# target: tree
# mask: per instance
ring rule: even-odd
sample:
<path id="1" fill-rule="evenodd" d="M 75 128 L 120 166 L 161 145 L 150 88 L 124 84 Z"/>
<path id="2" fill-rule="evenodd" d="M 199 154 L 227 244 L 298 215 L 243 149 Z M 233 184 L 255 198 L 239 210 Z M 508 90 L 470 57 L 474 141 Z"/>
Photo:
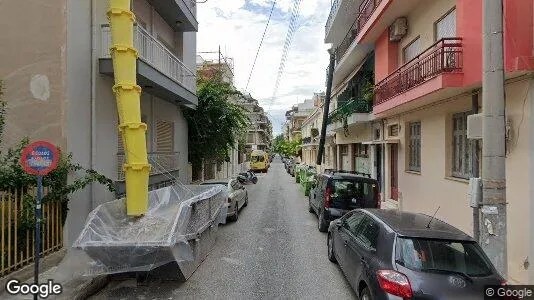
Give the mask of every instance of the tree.
<path id="1" fill-rule="evenodd" d="M 291 141 L 284 139 L 283 135 L 278 135 L 274 140 L 274 148 L 275 152 L 280 154 L 284 156 L 297 156 L 302 146 L 302 140 L 298 139 Z"/>
<path id="2" fill-rule="evenodd" d="M 187 121 L 189 130 L 189 157 L 195 171 L 200 169 L 204 161 L 214 161 L 219 162 L 228 161 L 229 157 L 229 151 L 233 148 L 237 147 L 239 137 L 243 135 L 248 127 L 249 121 L 245 111 L 239 106 L 229 101 L 230 97 L 243 97 L 241 93 L 235 90 L 231 84 L 223 81 L 222 73 L 216 72 L 207 76 L 199 70 L 199 75 L 197 78 L 197 87 L 198 105 L 196 110 L 188 109 L 184 111 L 184 116 Z"/>
<path id="3" fill-rule="evenodd" d="M 3 132 L 5 124 L 5 115 L 6 103 L 2 98 L 3 94 L 3 90 L 2 81 L 0 81 L 0 146 L 2 145 L 3 137 Z"/>

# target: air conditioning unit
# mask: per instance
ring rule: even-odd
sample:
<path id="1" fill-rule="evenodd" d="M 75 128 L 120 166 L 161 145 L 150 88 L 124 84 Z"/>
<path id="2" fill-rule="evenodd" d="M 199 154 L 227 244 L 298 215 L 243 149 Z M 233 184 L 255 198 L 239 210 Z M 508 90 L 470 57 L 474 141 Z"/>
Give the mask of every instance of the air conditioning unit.
<path id="1" fill-rule="evenodd" d="M 408 22 L 406 17 L 397 18 L 389 28 L 389 40 L 393 42 L 397 42 L 401 40 L 407 33 L 408 27 Z"/>

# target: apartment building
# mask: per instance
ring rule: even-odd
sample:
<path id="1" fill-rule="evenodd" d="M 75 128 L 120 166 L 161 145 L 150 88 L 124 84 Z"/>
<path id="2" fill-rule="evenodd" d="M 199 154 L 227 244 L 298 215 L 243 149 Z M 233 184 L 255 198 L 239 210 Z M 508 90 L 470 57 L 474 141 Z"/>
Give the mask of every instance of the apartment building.
<path id="1" fill-rule="evenodd" d="M 320 131 L 322 126 L 323 108 L 325 97 L 325 93 L 314 93 L 312 100 L 314 104 L 314 108 L 304 121 L 303 121 L 301 126 L 302 142 L 302 163 L 312 166 L 316 166 L 316 162 L 317 158 L 320 135 Z"/>
<path id="2" fill-rule="evenodd" d="M 0 51 L 0 77 L 4 82 L 8 106 L 5 147 L 12 146 L 26 135 L 32 140 L 42 139 L 52 141 L 64 151 L 73 153 L 73 161 L 89 169 L 93 169 L 115 181 L 121 195 L 124 191 L 124 176 L 122 169 L 124 158 L 124 149 L 118 133 L 118 116 L 115 98 L 112 91 L 114 70 L 109 51 L 111 40 L 107 17 L 108 1 L 86 0 L 30 1 L 22 0 L 1 3 L 0 18 L 3 22 L 5 33 Z M 155 188 L 177 179 L 185 183 L 189 181 L 188 174 L 188 128 L 182 112 L 185 107 L 194 108 L 197 103 L 195 71 L 196 39 L 197 23 L 195 1 L 132 0 L 132 9 L 136 16 L 134 31 L 135 45 L 139 53 L 137 64 L 137 82 L 142 87 L 141 104 L 142 121 L 148 125 L 147 142 L 149 161 L 152 165 L 150 180 L 151 188 Z M 90 211 L 98 205 L 118 197 L 96 184 L 71 196 L 65 231 L 65 246 L 69 246 L 80 232 Z"/>
<path id="3" fill-rule="evenodd" d="M 312 113 L 315 108 L 315 104 L 313 99 L 308 99 L 303 102 L 295 105 L 289 110 L 285 112 L 286 119 L 288 123 L 288 136 L 290 141 L 292 141 L 303 137 L 301 131 L 304 120 Z"/>
<path id="4" fill-rule="evenodd" d="M 473 174 L 472 161 L 477 160 L 480 168 L 481 151 L 472 147 L 472 142 L 467 137 L 467 116 L 484 109 L 481 97 L 482 81 L 482 0 L 442 0 L 436 1 L 414 0 L 377 0 L 355 1 L 339 0 L 334 2 L 325 29 L 325 42 L 332 44 L 336 54 L 333 92 L 336 111 L 356 101 L 368 99 L 367 88 L 350 92 L 354 101 L 343 102 L 351 81 L 363 80 L 366 62 L 373 68 L 374 86 L 372 109 L 351 108 L 340 118 L 332 118 L 329 129 L 335 133 L 337 154 L 350 157 L 337 159 L 337 163 L 357 167 L 352 157 L 367 156 L 369 173 L 381 181 L 383 207 L 433 214 L 439 206 L 438 217 L 469 233 L 473 233 L 473 216 L 467 200 L 468 180 Z M 531 142 L 533 90 L 532 72 L 534 68 L 533 13 L 534 1 L 504 0 L 504 43 L 507 134 L 506 179 L 508 258 L 508 280 L 512 283 L 534 283 L 534 271 L 528 259 L 534 257 L 533 196 L 531 186 L 533 164 L 532 157 L 534 146 Z"/>
<path id="5" fill-rule="evenodd" d="M 259 150 L 268 151 L 271 149 L 272 137 L 272 124 L 263 108 L 259 104 L 257 100 L 253 98 L 249 94 L 244 97 L 240 98 L 238 104 L 246 110 L 250 123 L 246 138 L 246 153 L 249 153 L 253 150 Z"/>

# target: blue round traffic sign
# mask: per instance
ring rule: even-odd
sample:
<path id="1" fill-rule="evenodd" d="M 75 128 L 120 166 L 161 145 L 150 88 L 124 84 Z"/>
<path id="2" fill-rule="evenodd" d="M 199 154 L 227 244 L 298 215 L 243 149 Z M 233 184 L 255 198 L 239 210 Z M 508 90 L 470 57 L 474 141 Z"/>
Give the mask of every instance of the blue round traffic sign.
<path id="1" fill-rule="evenodd" d="M 58 164 L 59 160 L 59 150 L 55 146 L 48 142 L 44 141 L 39 141 L 32 143 L 23 149 L 21 156 L 20 162 L 25 172 L 29 174 L 41 176 L 45 176 L 56 168 Z"/>

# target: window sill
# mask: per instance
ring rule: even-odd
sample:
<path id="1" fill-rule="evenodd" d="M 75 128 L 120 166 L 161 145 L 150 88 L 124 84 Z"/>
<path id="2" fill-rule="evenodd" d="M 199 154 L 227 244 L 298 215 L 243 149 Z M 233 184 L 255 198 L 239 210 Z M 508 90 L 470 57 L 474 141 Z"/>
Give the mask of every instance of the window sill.
<path id="1" fill-rule="evenodd" d="M 421 172 L 419 171 L 405 170 L 405 173 L 417 175 L 421 175 Z"/>
<path id="2" fill-rule="evenodd" d="M 457 182 L 469 184 L 469 180 L 468 179 L 458 178 L 459 177 L 446 176 L 445 178 L 446 180 L 455 181 Z"/>

